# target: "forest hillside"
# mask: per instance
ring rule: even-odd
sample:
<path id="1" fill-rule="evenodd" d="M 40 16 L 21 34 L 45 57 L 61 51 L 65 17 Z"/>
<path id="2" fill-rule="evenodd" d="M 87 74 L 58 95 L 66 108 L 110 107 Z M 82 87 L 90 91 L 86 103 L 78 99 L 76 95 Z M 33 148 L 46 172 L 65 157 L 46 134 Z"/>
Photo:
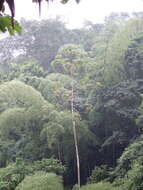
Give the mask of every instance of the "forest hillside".
<path id="1" fill-rule="evenodd" d="M 84 190 L 143 190 L 143 13 L 133 13 L 130 15 L 127 13 L 113 13 L 104 19 L 104 23 L 94 24 L 87 21 L 82 29 L 68 29 L 59 18 L 40 21 L 29 21 L 22 19 L 20 24 L 23 28 L 22 34 L 8 37 L 0 40 L 0 154 L 0 190 L 56 190 L 71 189 L 75 190 L 79 189 Z"/>

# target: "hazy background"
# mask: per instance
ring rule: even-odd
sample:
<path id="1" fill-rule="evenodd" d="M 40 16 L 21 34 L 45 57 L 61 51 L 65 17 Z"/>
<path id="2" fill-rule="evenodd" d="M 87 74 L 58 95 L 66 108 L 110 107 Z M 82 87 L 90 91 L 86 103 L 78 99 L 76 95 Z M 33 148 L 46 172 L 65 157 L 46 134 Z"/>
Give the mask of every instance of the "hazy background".
<path id="1" fill-rule="evenodd" d="M 66 5 L 61 5 L 60 0 L 56 0 L 52 3 L 47 4 L 46 2 L 42 2 L 42 9 L 41 18 L 39 18 L 38 10 L 38 6 L 29 0 L 19 1 L 21 0 L 15 0 L 16 4 L 16 19 L 20 20 L 21 17 L 24 17 L 26 19 L 39 19 L 54 18 L 58 16 L 60 16 L 64 21 L 67 25 L 68 27 L 72 28 L 81 27 L 84 21 L 85 20 L 89 20 L 93 22 L 94 23 L 98 22 L 102 22 L 105 16 L 109 15 L 112 12 L 134 12 L 143 11 L 143 2 L 140 0 L 88 0 L 83 0 L 77 5 L 74 0 L 70 0 Z"/>

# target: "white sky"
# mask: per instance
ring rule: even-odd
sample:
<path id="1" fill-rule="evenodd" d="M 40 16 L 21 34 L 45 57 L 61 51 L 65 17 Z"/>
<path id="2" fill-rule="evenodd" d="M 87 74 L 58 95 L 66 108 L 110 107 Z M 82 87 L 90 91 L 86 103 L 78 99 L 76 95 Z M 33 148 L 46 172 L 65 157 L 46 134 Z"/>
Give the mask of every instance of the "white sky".
<path id="1" fill-rule="evenodd" d="M 42 2 L 42 10 L 41 19 L 45 19 L 50 17 L 54 18 L 58 15 L 60 15 L 65 22 L 69 24 L 67 25 L 72 28 L 79 27 L 81 26 L 84 21 L 85 20 L 89 20 L 93 22 L 93 23 L 102 22 L 104 17 L 108 15 L 112 12 L 134 12 L 143 11 L 143 1 L 141 0 L 81 0 L 81 3 L 77 4 L 76 5 L 75 0 L 71 0 L 65 5 L 61 5 L 60 0 L 56 0 L 48 6 L 47 3 Z M 32 0 L 15 0 L 16 4 L 16 19 L 19 19 L 18 20 L 22 17 L 26 18 L 27 19 L 39 19 L 38 6 L 32 3 Z"/>

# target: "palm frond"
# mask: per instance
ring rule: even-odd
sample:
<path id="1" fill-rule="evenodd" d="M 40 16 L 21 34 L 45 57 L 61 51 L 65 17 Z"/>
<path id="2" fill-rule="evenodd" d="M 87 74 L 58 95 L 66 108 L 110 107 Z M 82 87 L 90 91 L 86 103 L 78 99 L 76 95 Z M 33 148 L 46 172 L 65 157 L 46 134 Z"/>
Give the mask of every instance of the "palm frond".
<path id="1" fill-rule="evenodd" d="M 11 12 L 12 17 L 16 16 L 15 15 L 15 5 L 14 0 L 6 0 L 7 3 Z"/>
<path id="2" fill-rule="evenodd" d="M 3 9 L 4 1 L 6 0 L 0 0 L 0 11 L 4 10 Z"/>
<path id="3" fill-rule="evenodd" d="M 74 0 L 78 3 L 82 0 Z"/>
<path id="4" fill-rule="evenodd" d="M 3 12 L 4 8 L 3 10 L 4 6 L 4 2 L 8 2 L 7 3 L 11 12 L 12 20 L 13 24 L 14 23 L 15 9 L 15 4 L 14 0 L 0 0 L 0 12 Z M 41 12 L 41 2 L 44 0 L 32 0 L 32 2 L 35 2 L 39 4 L 39 15 Z M 61 0 L 62 3 L 66 3 L 70 0 Z M 78 3 L 81 1 L 79 0 L 74 0 Z M 46 0 L 48 2 L 53 1 L 55 0 Z"/>

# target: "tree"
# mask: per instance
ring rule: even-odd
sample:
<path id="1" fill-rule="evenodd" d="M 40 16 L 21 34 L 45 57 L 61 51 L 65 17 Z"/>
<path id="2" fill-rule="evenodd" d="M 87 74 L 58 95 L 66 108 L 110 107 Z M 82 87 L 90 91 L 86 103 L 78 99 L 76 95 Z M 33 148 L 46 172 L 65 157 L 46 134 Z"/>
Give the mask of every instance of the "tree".
<path id="1" fill-rule="evenodd" d="M 20 25 L 21 25 L 23 29 L 21 33 L 21 35 L 17 35 L 12 37 L 8 37 L 4 39 L 1 40 L 0 47 L 2 50 L 2 52 L 0 56 L 1 61 L 1 65 L 3 65 L 3 67 L 10 66 L 12 62 L 20 65 L 26 63 L 24 62 L 29 62 L 33 61 L 36 62 L 43 67 L 49 71 L 51 71 L 50 63 L 54 60 L 59 48 L 63 45 L 69 43 L 77 42 L 77 41 L 74 37 L 74 33 L 72 30 L 68 30 L 65 26 L 63 22 L 58 18 L 54 19 L 49 19 L 41 21 L 27 21 L 23 19 L 20 21 Z M 77 38 L 79 38 L 80 37 L 78 36 L 82 34 L 78 34 Z"/>
<path id="2" fill-rule="evenodd" d="M 30 159 L 34 159 L 37 157 L 41 157 L 40 153 L 42 149 L 40 150 L 41 143 L 40 138 L 40 133 L 45 121 L 47 122 L 50 113 L 53 109 L 53 106 L 46 101 L 45 100 L 40 93 L 30 86 L 18 81 L 11 81 L 0 85 L 0 93 L 1 91 L 0 100 L 1 109 L 0 112 L 0 120 L 1 138 L 5 141 L 10 141 L 13 145 L 13 154 L 7 159 L 12 159 L 17 156 L 26 157 Z M 22 149 L 25 151 L 21 152 L 21 150 Z"/>
<path id="3" fill-rule="evenodd" d="M 112 84 L 112 81 L 114 81 L 116 85 L 119 81 L 123 81 L 125 78 L 124 68 L 123 62 L 124 64 L 125 54 L 131 41 L 139 34 L 143 32 L 143 20 L 139 18 L 134 18 L 129 20 L 128 20 L 126 24 L 122 26 L 121 26 L 120 30 L 117 31 L 112 39 L 108 50 L 107 63 L 105 67 L 105 73 L 104 71 L 105 77 L 106 82 L 107 80 L 107 84 Z"/>
<path id="4" fill-rule="evenodd" d="M 143 70 L 142 61 L 143 57 L 142 56 L 143 47 L 142 49 L 143 38 L 143 34 L 142 32 L 138 34 L 137 34 L 135 39 L 132 40 L 129 45 L 128 49 L 125 54 L 124 67 L 125 72 L 126 76 L 129 80 L 135 80 L 142 79 Z"/>
<path id="5" fill-rule="evenodd" d="M 77 134 L 75 118 L 74 113 L 75 109 L 74 111 L 74 77 L 79 77 L 79 76 L 75 74 L 79 73 L 81 66 L 79 65 L 83 63 L 81 62 L 83 61 L 76 59 L 83 56 L 85 56 L 85 52 L 81 49 L 77 48 L 79 47 L 74 45 L 70 44 L 72 45 L 66 45 L 62 48 L 59 51 L 59 55 L 65 60 L 61 66 L 63 67 L 63 71 L 61 72 L 64 72 L 70 76 L 72 80 L 71 81 L 71 100 L 70 98 L 71 105 L 71 109 L 72 123 L 72 127 L 74 139 L 75 148 L 76 152 L 77 170 L 77 181 L 80 188 L 81 183 L 80 180 L 80 165 L 79 154 L 78 145 Z M 56 62 L 52 63 L 55 64 Z"/>

